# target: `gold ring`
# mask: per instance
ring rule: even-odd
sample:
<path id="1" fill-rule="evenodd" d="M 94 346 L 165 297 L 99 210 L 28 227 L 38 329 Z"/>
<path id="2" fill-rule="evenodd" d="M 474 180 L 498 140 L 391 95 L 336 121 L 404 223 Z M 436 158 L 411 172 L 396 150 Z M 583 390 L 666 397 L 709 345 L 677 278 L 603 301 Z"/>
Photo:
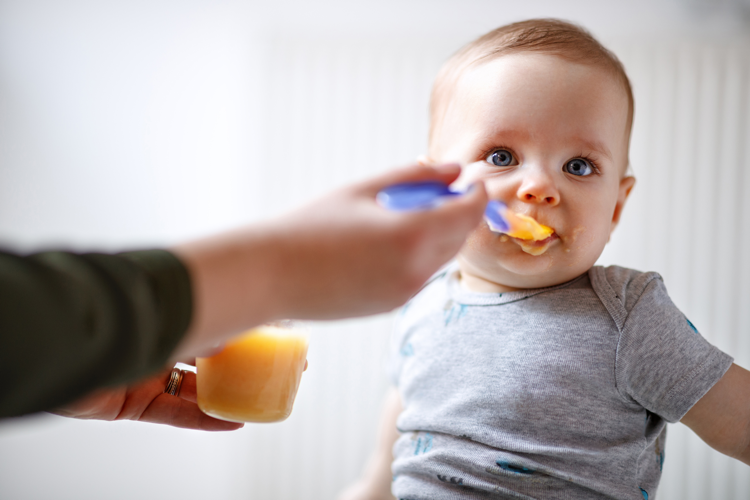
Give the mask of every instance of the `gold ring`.
<path id="1" fill-rule="evenodd" d="M 163 392 L 174 396 L 178 396 L 179 394 L 184 374 L 184 370 L 174 367 L 171 372 L 170 377 Z"/>

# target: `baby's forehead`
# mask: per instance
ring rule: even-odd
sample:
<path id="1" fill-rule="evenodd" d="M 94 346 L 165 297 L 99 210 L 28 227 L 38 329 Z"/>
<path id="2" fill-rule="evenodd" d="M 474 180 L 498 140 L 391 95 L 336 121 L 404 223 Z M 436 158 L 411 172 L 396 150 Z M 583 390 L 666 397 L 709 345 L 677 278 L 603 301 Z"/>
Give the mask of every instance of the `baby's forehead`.
<path id="1" fill-rule="evenodd" d="M 563 90 L 567 87 L 584 85 L 597 88 L 608 87 L 608 91 L 589 95 L 590 99 L 608 100 L 615 101 L 619 104 L 627 104 L 627 92 L 614 73 L 607 68 L 591 63 L 571 60 L 552 54 L 523 52 L 504 55 L 479 61 L 460 70 L 456 75 L 452 91 L 443 97 L 452 100 L 463 97 L 475 101 L 479 98 L 492 98 L 494 93 L 514 90 L 517 95 L 533 95 L 546 88 L 539 83 L 547 83 L 546 90 L 550 91 Z"/>
<path id="2" fill-rule="evenodd" d="M 434 114 L 432 127 L 437 133 L 432 135 L 434 140 L 445 140 L 445 134 L 440 133 L 445 121 L 449 121 L 448 128 L 465 125 L 487 115 L 503 116 L 516 113 L 521 122 L 524 110 L 538 114 L 548 113 L 552 120 L 574 113 L 587 118 L 586 109 L 591 110 L 590 114 L 606 125 L 622 131 L 617 137 L 618 148 L 626 150 L 629 136 L 629 110 L 628 93 L 613 72 L 599 65 L 571 60 L 555 55 L 532 52 L 520 52 L 487 59 L 460 69 L 453 76 L 451 88 L 447 88 L 441 97 L 444 101 L 435 108 L 441 112 Z"/>

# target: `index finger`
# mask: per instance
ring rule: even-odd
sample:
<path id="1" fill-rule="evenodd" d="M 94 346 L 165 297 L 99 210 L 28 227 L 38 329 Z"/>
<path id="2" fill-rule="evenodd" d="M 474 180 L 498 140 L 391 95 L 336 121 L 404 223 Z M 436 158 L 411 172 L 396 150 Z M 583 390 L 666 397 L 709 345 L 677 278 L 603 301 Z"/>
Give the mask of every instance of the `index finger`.
<path id="1" fill-rule="evenodd" d="M 466 193 L 460 196 L 448 197 L 437 207 L 427 210 L 415 211 L 413 216 L 422 218 L 424 222 L 432 221 L 439 224 L 445 229 L 465 230 L 467 232 L 476 227 L 481 221 L 488 202 L 488 196 L 482 181 L 471 185 Z"/>
<path id="2" fill-rule="evenodd" d="M 359 187 L 361 192 L 373 197 L 380 191 L 385 188 L 395 184 L 428 180 L 434 180 L 449 184 L 456 180 L 460 174 L 461 170 L 461 166 L 456 163 L 434 166 L 416 165 L 391 171 L 364 182 Z"/>
<path id="3" fill-rule="evenodd" d="M 137 420 L 142 421 L 169 425 L 182 428 L 209 431 L 230 431 L 242 428 L 244 424 L 220 420 L 207 415 L 200 410 L 195 403 L 165 394 L 159 394 Z"/>

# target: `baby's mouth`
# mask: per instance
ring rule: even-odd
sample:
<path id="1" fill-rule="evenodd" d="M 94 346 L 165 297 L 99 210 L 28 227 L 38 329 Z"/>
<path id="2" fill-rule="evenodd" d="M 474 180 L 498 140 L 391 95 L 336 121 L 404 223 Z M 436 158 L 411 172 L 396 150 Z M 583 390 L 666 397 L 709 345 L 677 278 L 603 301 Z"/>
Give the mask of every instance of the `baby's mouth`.
<path id="1" fill-rule="evenodd" d="M 501 242 L 510 239 L 520 246 L 523 251 L 533 256 L 539 256 L 546 252 L 552 243 L 559 238 L 553 228 L 539 223 L 536 219 L 531 216 L 517 213 L 507 209 L 502 213 L 506 220 L 509 228 L 498 232 L 504 233 L 501 238 Z M 496 231 L 492 220 L 488 220 L 488 224 L 491 230 Z"/>
<path id="2" fill-rule="evenodd" d="M 522 239 L 514 237 L 509 237 L 513 242 L 519 245 L 524 252 L 533 256 L 539 256 L 546 252 L 555 241 L 559 239 L 556 233 L 554 233 L 543 240 L 536 240 Z"/>
<path id="3" fill-rule="evenodd" d="M 499 234 L 500 242 L 506 242 L 510 239 L 520 246 L 523 251 L 533 256 L 539 256 L 546 252 L 551 245 L 559 238 L 554 228 L 541 224 L 532 216 L 513 212 L 504 203 L 497 201 L 490 201 L 485 212 L 485 220 L 490 231 Z"/>

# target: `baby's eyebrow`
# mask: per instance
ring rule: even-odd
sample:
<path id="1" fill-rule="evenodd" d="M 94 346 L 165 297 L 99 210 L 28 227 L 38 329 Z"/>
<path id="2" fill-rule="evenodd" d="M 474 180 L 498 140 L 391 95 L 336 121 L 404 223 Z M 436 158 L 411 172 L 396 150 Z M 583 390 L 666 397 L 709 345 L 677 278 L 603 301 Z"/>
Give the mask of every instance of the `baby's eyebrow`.
<path id="1" fill-rule="evenodd" d="M 527 143 L 533 141 L 533 136 L 528 131 L 515 129 L 498 129 L 490 131 L 483 131 L 477 134 L 476 138 L 483 148 L 487 148 L 501 145 L 505 146 L 509 146 L 508 142 L 517 143 Z"/>
<path id="2" fill-rule="evenodd" d="M 611 153 L 604 143 L 597 140 L 593 140 L 580 137 L 574 138 L 574 142 L 581 145 L 585 148 L 606 157 L 611 160 L 613 158 Z"/>

